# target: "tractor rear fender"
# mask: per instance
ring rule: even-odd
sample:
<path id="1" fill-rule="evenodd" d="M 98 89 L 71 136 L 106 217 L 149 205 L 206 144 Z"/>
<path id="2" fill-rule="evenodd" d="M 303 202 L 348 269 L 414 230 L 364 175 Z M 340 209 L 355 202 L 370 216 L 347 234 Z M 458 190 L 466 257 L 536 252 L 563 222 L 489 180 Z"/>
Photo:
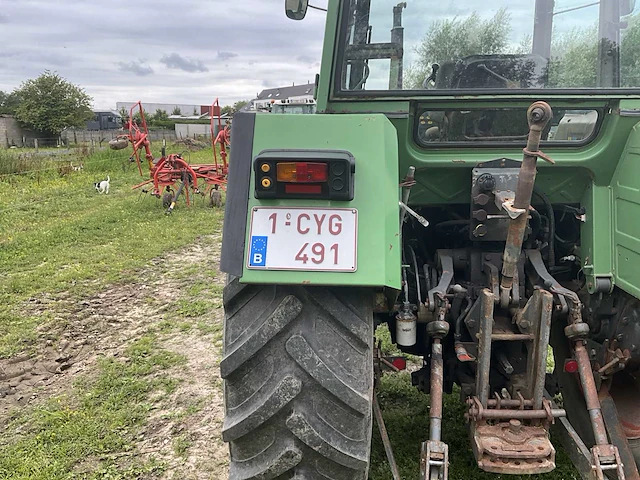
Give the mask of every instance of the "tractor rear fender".
<path id="1" fill-rule="evenodd" d="M 282 115 L 258 114 L 242 112 L 234 117 L 232 135 L 233 147 L 231 155 L 226 204 L 221 265 L 221 270 L 240 278 L 241 283 L 361 286 L 400 288 L 401 264 L 399 221 L 399 182 L 397 133 L 391 122 L 382 114 L 343 115 Z M 308 262 L 292 260 L 304 245 L 306 237 L 302 237 L 289 230 L 289 247 L 293 253 L 287 264 L 268 265 L 275 254 L 271 249 L 265 266 L 257 268 L 249 262 L 250 250 L 256 246 L 256 235 L 252 230 L 252 214 L 264 208 L 282 208 L 277 213 L 283 217 L 290 213 L 309 211 L 311 219 L 306 219 L 304 230 L 315 226 L 312 209 L 326 209 L 328 219 L 336 209 L 356 216 L 356 234 L 350 243 L 341 238 L 339 247 L 343 256 L 345 249 L 356 249 L 354 271 L 321 271 L 311 261 L 318 258 L 311 250 L 317 240 L 312 237 L 302 255 L 309 254 Z M 265 155 L 286 157 L 290 161 L 297 159 L 297 153 L 304 158 L 324 158 L 328 157 L 349 158 L 353 164 L 353 200 L 323 199 L 267 198 L 256 198 L 256 174 L 254 163 Z M 269 237 L 267 233 L 271 248 L 282 240 Z M 328 243 L 325 248 L 327 256 L 335 252 Z M 268 174 L 275 180 L 275 169 Z M 278 224 L 279 234 L 285 223 Z"/>

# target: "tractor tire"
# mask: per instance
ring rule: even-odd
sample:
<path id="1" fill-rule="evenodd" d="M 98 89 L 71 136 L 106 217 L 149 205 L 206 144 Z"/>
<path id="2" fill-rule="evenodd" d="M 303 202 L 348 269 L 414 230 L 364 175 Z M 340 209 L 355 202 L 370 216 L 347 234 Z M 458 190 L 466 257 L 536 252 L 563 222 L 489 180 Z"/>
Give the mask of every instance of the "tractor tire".
<path id="1" fill-rule="evenodd" d="M 371 292 L 363 289 L 241 284 L 234 278 L 224 289 L 225 324 L 224 329 L 224 355 L 220 365 L 225 391 L 225 418 L 223 428 L 223 439 L 230 444 L 229 480 L 306 479 L 365 480 L 368 474 L 372 421 L 373 372 L 373 317 Z"/>

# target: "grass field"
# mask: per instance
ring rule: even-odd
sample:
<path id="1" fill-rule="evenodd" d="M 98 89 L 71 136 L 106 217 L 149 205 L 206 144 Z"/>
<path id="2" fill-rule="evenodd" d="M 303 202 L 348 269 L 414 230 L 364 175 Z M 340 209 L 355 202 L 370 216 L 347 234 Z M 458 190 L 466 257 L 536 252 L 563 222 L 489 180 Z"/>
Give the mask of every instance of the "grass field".
<path id="1" fill-rule="evenodd" d="M 22 303 L 39 294 L 55 294 L 62 291 L 79 294 L 127 277 L 135 276 L 136 269 L 160 254 L 190 242 L 211 227 L 212 211 L 203 208 L 204 199 L 196 199 L 199 208 L 184 209 L 179 216 L 165 217 L 157 199 L 131 190 L 131 186 L 142 181 L 135 166 L 128 161 L 129 151 L 104 150 L 84 160 L 85 170 L 60 177 L 57 168 L 38 163 L 45 170 L 24 175 L 0 176 L 0 271 L 7 272 L 0 280 L 0 322 L 5 327 L 0 337 L 0 357 L 9 356 L 26 347 L 34 340 L 37 326 L 52 319 L 53 311 L 41 317 L 25 316 L 19 307 Z M 103 179 L 108 175 L 112 178 L 110 195 L 98 195 L 92 184 Z M 192 154 L 194 161 L 211 161 L 211 149 Z M 218 211 L 214 216 L 218 220 L 221 216 Z"/>
<path id="2" fill-rule="evenodd" d="M 217 267 L 223 213 L 200 204 L 186 209 L 181 203 L 172 216 L 166 216 L 158 200 L 130 189 L 142 179 L 128 159 L 129 152 L 101 151 L 84 159 L 84 170 L 61 177 L 49 159 L 38 163 L 39 171 L 21 175 L 0 175 L 0 319 L 0 368 L 8 369 L 51 354 L 52 362 L 67 361 L 59 357 L 68 342 L 75 342 L 78 361 L 64 372 L 56 372 L 45 386 L 28 386 L 27 398 L 16 397 L 0 419 L 0 479 L 226 479 L 227 449 L 220 439 L 222 416 L 222 392 L 218 366 L 221 349 L 223 276 Z M 378 394 L 403 480 L 418 477 L 420 443 L 428 433 L 429 397 L 411 387 L 408 373 L 384 376 Z M 498 478 L 478 471 L 469 448 L 461 403 L 454 396 L 446 397 L 444 440 L 450 445 L 450 480 Z M 374 425 L 370 480 L 391 479 L 377 429 Z M 551 480 L 579 478 L 560 450 L 556 472 L 535 478 Z M 92 184 L 110 175 L 111 194 L 98 195 Z M 210 162 L 211 149 L 191 154 L 192 162 Z M 15 378 L 28 382 L 26 373 Z"/>

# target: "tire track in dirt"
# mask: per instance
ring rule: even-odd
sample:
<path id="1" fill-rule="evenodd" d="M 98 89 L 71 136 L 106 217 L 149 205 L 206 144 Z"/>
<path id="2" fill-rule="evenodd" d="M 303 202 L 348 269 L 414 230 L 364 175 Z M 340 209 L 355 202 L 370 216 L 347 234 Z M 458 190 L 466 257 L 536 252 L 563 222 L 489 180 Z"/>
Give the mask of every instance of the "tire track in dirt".
<path id="1" fill-rule="evenodd" d="M 129 343 L 163 324 L 169 312 L 176 321 L 175 303 L 184 298 L 184 291 L 195 282 L 211 282 L 212 289 L 203 293 L 211 301 L 212 309 L 196 319 L 214 328 L 204 332 L 195 329 L 162 330 L 158 335 L 160 347 L 185 356 L 186 364 L 161 372 L 178 381 L 176 391 L 164 398 L 156 398 L 147 423 L 137 438 L 137 454 L 143 462 L 146 457 L 158 459 L 166 465 L 162 478 L 201 479 L 226 477 L 228 449 L 222 442 L 220 432 L 223 418 L 222 385 L 219 374 L 220 345 L 222 320 L 221 297 L 224 275 L 218 272 L 220 237 L 208 236 L 185 248 L 156 259 L 139 272 L 140 281 L 113 285 L 90 297 L 78 300 L 64 295 L 55 296 L 47 295 L 31 300 L 24 308 L 30 316 L 47 311 L 56 311 L 56 324 L 40 331 L 43 340 L 33 355 L 20 355 L 13 358 L 0 360 L 0 425 L 5 425 L 12 411 L 41 402 L 52 396 L 71 391 L 74 380 L 80 375 L 90 375 L 99 357 L 121 357 Z"/>

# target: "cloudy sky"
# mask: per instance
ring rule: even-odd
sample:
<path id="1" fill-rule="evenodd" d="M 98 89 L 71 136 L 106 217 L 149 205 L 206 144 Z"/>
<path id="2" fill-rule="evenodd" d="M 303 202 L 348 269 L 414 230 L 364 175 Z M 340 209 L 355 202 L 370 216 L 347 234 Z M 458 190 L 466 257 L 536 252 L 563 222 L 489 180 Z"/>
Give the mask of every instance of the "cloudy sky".
<path id="1" fill-rule="evenodd" d="M 116 102 L 141 100 L 150 103 L 180 103 L 208 105 L 218 96 L 223 105 L 251 98 L 265 88 L 312 82 L 319 71 L 325 13 L 310 9 L 305 21 L 289 21 L 284 14 L 284 0 L 0 0 L 0 90 L 11 91 L 26 79 L 36 77 L 46 69 L 55 71 L 72 82 L 83 86 L 94 99 L 94 107 L 101 109 L 115 108 Z M 534 0 L 494 0 L 490 2 L 475 0 L 409 0 L 404 14 L 406 66 L 415 60 L 415 47 L 425 35 L 431 22 L 448 18 L 463 18 L 474 10 L 484 18 L 491 18 L 499 8 L 506 7 L 511 15 L 512 41 L 515 45 L 532 32 Z M 389 42 L 393 7 L 400 0 L 373 0 L 371 19 L 374 42 Z M 556 17 L 555 27 L 558 32 L 597 22 L 598 7 L 594 6 Z M 387 88 L 389 60 L 370 61 L 372 73 L 366 88 Z M 556 11 L 592 2 L 585 0 L 556 0 Z M 328 0 L 313 0 L 313 4 L 325 7 Z"/>
<path id="2" fill-rule="evenodd" d="M 105 0 L 0 0 L 0 90 L 11 91 L 26 79 L 35 77 L 45 70 L 55 71 L 70 81 L 83 87 L 94 99 L 94 108 L 103 109 L 114 108 L 117 101 L 135 101 L 167 103 L 209 104 L 218 96 L 222 104 L 253 98 L 261 89 L 313 81 L 319 71 L 325 14 L 311 9 L 303 22 L 288 21 L 284 13 L 284 0 Z M 314 4 L 326 7 L 327 0 L 316 0 Z"/>

